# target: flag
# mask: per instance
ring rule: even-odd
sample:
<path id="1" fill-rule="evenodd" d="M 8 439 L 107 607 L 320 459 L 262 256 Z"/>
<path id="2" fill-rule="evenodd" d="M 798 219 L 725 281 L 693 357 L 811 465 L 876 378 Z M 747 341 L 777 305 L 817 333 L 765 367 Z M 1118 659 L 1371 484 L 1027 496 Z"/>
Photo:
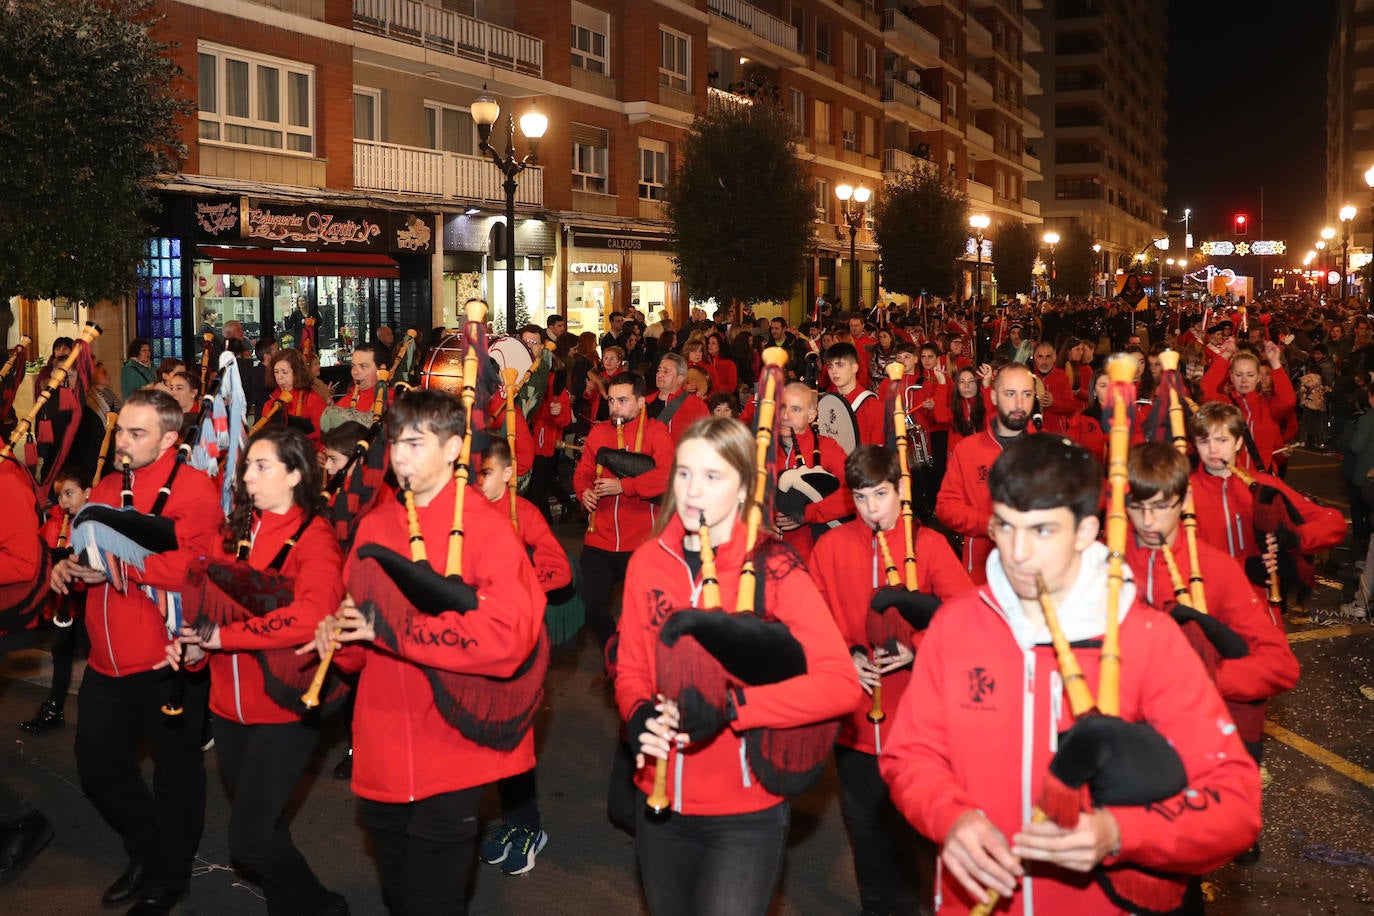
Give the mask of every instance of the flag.
<path id="1" fill-rule="evenodd" d="M 227 351 L 220 355 L 218 390 L 213 397 L 208 410 L 203 413 L 198 439 L 188 459 L 190 465 L 214 478 L 221 477 L 221 504 L 226 517 L 231 513 L 239 455 L 246 445 L 247 433 L 246 417 L 247 405 L 235 355 Z"/>

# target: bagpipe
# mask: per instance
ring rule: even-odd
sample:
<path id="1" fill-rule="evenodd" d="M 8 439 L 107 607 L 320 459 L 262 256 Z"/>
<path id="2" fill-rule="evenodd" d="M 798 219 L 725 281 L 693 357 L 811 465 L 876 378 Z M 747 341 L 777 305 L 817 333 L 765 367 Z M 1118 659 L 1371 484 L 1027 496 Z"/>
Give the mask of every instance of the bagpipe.
<path id="1" fill-rule="evenodd" d="M 616 432 L 616 448 L 602 447 L 597 451 L 594 479 L 601 479 L 607 471 L 620 479 L 638 476 L 652 470 L 654 466 L 653 457 L 642 452 L 644 432 L 648 422 L 647 409 L 641 408 L 638 418 L 639 425 L 637 429 L 633 450 L 627 450 L 624 431 L 624 420 L 614 417 L 610 418 Z M 594 507 L 589 514 L 588 534 L 596 532 L 596 511 Z"/>
<path id="2" fill-rule="evenodd" d="M 811 464 L 783 469 L 778 475 L 774 496 L 774 503 L 776 510 L 799 524 L 805 524 L 805 511 L 808 505 L 820 502 L 837 492 L 843 483 L 821 464 L 821 438 L 823 433 L 818 419 L 811 422 L 811 430 L 813 438 L 812 459 Z M 827 523 L 825 527 L 836 527 L 841 523 L 838 519 Z"/>
<path id="3" fill-rule="evenodd" d="M 1109 501 L 1106 536 L 1108 556 L 1106 625 L 1100 648 L 1098 691 L 1096 701 L 1060 623 L 1044 579 L 1037 576 L 1038 596 L 1075 723 L 1060 735 L 1031 821 L 1051 821 L 1065 829 L 1075 828 L 1083 812 L 1106 806 L 1142 806 L 1168 799 L 1187 788 L 1187 774 L 1181 759 L 1168 740 L 1146 722 L 1130 722 L 1120 717 L 1120 609 L 1128 528 L 1125 510 L 1135 367 L 1134 359 L 1124 354 L 1110 358 L 1105 366 L 1111 383 L 1103 409 L 1110 412 L 1108 467 Z M 1134 914 L 1172 914 L 1181 912 L 1186 882 L 1185 877 L 1124 863 L 1094 868 L 1094 878 L 1112 903 Z M 1001 895 L 989 889 L 988 902 L 973 907 L 973 916 L 990 916 Z"/>
<path id="4" fill-rule="evenodd" d="M 274 419 L 277 413 L 290 404 L 294 397 L 294 392 L 284 390 L 265 407 L 262 414 L 249 431 L 249 439 Z"/>
<path id="5" fill-rule="evenodd" d="M 25 374 L 27 350 L 32 341 L 28 336 L 22 334 L 17 344 L 10 352 L 8 358 L 0 370 L 0 423 L 8 417 L 18 392 L 19 386 Z"/>
<path id="6" fill-rule="evenodd" d="M 454 510 L 444 574 L 429 563 L 413 495 L 403 483 L 401 494 L 406 509 L 411 557 L 407 558 L 378 544 L 365 544 L 357 550 L 358 559 L 349 578 L 349 591 L 375 630 L 375 643 L 395 653 L 418 615 L 435 616 L 478 612 L 478 594 L 462 577 L 464 537 L 463 514 L 475 428 L 471 418 L 484 351 L 484 304 L 474 303 L 469 305 L 462 399 L 469 416 L 455 474 Z M 537 644 L 513 674 L 506 678 L 481 676 L 428 667 L 422 668 L 432 689 L 437 710 L 445 721 L 471 742 L 505 752 L 518 746 L 528 732 L 542 696 L 549 658 L 548 639 L 541 626 Z M 308 707 L 318 700 L 314 681 L 303 701 Z M 316 681 L 321 683 L 329 660 L 328 654 L 317 671 Z"/>
<path id="7" fill-rule="evenodd" d="M 1268 571 L 1263 560 L 1267 550 L 1246 559 L 1244 566 L 1250 582 L 1267 587 L 1267 598 L 1277 621 L 1282 617 L 1283 591 L 1284 585 L 1312 587 L 1315 580 L 1315 570 L 1310 558 L 1298 552 L 1300 540 L 1297 530 L 1305 523 L 1301 512 L 1279 488 L 1259 482 L 1249 473 L 1234 463 L 1227 467 L 1252 493 L 1253 527 L 1258 543 L 1264 544 L 1270 534 L 1276 539 L 1276 569 Z"/>
<path id="8" fill-rule="evenodd" d="M 109 412 L 106 416 L 104 433 L 91 483 L 93 489 L 102 477 L 118 416 L 116 412 Z M 72 514 L 64 512 L 59 528 L 56 545 L 52 553 L 52 559 L 55 564 L 72 555 L 70 544 L 70 530 Z M 61 597 L 53 611 L 52 622 L 55 627 L 64 629 L 73 625 L 75 621 L 70 609 L 73 597 L 70 593 Z"/>
<path id="9" fill-rule="evenodd" d="M 805 649 L 782 622 L 771 615 L 766 599 L 766 582 L 803 569 L 794 552 L 770 538 L 759 543 L 759 531 L 765 516 L 776 425 L 776 402 L 787 358 L 782 348 L 765 349 L 756 430 L 756 471 L 744 525 L 744 560 L 741 567 L 735 612 L 723 611 L 707 524 L 701 525 L 702 607 L 673 610 L 662 625 L 655 649 L 656 691 L 679 704 L 681 730 L 694 742 L 703 742 L 724 727 L 734 689 L 778 683 L 807 673 Z M 839 721 L 832 720 L 792 728 L 747 730 L 744 734 L 744 756 L 760 784 L 772 794 L 787 796 L 804 792 L 818 777 L 838 733 Z M 666 760 L 657 760 L 653 788 L 646 803 L 653 816 L 663 816 L 669 809 Z"/>

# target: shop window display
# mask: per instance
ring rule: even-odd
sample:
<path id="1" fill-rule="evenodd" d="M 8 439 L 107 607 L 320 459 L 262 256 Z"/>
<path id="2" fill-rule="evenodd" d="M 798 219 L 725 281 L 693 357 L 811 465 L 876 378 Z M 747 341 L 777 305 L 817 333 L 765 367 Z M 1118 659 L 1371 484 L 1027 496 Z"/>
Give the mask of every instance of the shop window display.
<path id="1" fill-rule="evenodd" d="M 154 237 L 145 242 L 145 258 L 139 269 L 139 283 L 136 295 L 136 326 L 138 336 L 150 341 L 154 361 L 169 357 L 182 358 L 182 330 L 181 243 L 179 239 Z"/>

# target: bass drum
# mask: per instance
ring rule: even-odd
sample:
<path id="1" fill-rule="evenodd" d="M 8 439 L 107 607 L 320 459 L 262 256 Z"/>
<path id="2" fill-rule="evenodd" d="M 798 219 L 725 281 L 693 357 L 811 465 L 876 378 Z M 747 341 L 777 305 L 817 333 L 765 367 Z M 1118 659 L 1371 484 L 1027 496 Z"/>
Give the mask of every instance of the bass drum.
<path id="1" fill-rule="evenodd" d="M 461 331 L 448 331 L 427 354 L 420 371 L 419 387 L 447 393 L 460 398 L 462 391 L 463 361 L 463 336 Z"/>
<path id="2" fill-rule="evenodd" d="M 833 439 L 842 447 L 846 454 L 852 453 L 859 443 L 859 433 L 857 421 L 848 401 L 842 396 L 833 392 L 827 392 L 820 395 L 817 402 L 817 423 L 821 435 Z"/>
<path id="3" fill-rule="evenodd" d="M 517 378 L 522 379 L 533 363 L 528 350 L 517 337 L 499 336 L 488 340 L 488 352 L 500 372 L 508 368 L 516 370 Z"/>

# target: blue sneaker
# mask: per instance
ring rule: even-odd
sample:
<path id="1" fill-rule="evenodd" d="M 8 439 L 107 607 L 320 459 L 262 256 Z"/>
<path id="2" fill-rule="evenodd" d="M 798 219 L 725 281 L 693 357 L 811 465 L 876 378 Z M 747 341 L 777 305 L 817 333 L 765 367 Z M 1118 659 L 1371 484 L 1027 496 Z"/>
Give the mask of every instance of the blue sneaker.
<path id="1" fill-rule="evenodd" d="M 479 857 L 488 864 L 500 864 L 506 861 L 512 844 L 520 830 L 517 826 L 502 821 L 490 830 L 483 842 L 479 852 Z"/>
<path id="2" fill-rule="evenodd" d="M 502 872 L 509 876 L 516 876 L 528 873 L 535 867 L 537 854 L 544 849 L 548 841 L 548 836 L 542 829 L 538 830 L 529 828 L 515 828 L 516 834 L 510 844 L 508 854 L 502 864 Z"/>

